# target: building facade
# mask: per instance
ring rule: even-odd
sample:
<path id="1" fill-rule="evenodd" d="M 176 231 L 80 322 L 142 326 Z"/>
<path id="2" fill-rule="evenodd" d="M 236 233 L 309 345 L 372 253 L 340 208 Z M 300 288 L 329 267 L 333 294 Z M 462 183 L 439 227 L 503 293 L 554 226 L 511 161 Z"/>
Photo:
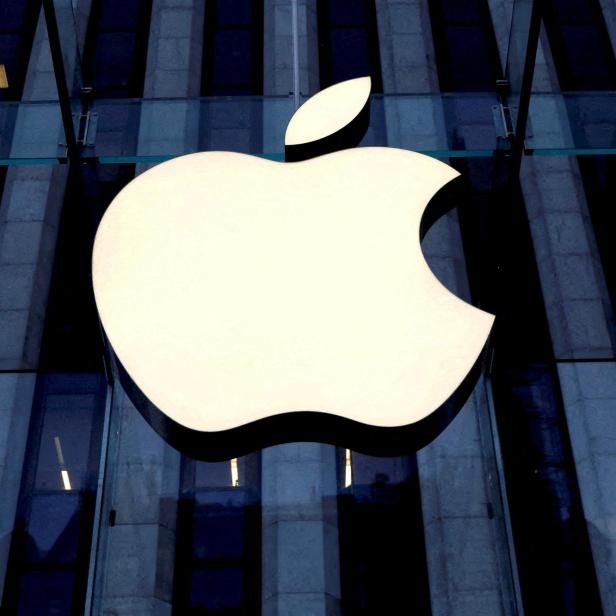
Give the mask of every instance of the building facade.
<path id="1" fill-rule="evenodd" d="M 52 0 L 0 0 L 0 122 L 0 613 L 137 615 L 190 614 L 310 615 L 409 614 L 443 616 L 616 615 L 616 361 L 615 352 L 616 250 L 613 240 L 616 137 L 616 0 Z M 367 73 L 373 80 L 371 123 L 363 144 L 413 149 L 445 160 L 463 174 L 446 196 L 456 206 L 436 222 L 422 242 L 426 258 L 440 281 L 457 295 L 497 315 L 491 354 L 477 387 L 455 420 L 428 446 L 404 456 L 379 458 L 321 443 L 290 443 L 215 464 L 197 461 L 172 448 L 144 421 L 114 377 L 95 309 L 91 287 L 91 249 L 97 224 L 112 199 L 130 180 L 161 160 L 197 150 L 232 150 L 282 160 L 284 130 L 292 113 L 307 97 L 332 84 Z M 515 142 L 523 107 L 519 75 L 532 75 L 533 81 L 521 163 L 515 163 Z M 526 53 L 533 29 L 533 7 L 541 6 L 537 53 Z M 76 144 L 62 122 L 62 101 L 72 107 Z"/>

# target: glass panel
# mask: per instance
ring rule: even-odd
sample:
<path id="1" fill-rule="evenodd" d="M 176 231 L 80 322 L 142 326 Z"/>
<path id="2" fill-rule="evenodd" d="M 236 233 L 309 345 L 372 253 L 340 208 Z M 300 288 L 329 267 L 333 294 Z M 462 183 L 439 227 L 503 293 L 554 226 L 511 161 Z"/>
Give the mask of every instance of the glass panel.
<path id="1" fill-rule="evenodd" d="M 90 547 L 92 538 L 94 491 L 96 485 L 106 390 L 106 384 L 102 375 L 94 373 L 76 374 L 38 374 L 35 387 L 21 392 L 23 408 L 10 405 L 11 397 L 2 398 L 9 405 L 0 425 L 0 433 L 6 436 L 6 420 L 15 424 L 17 412 L 24 417 L 23 425 L 12 431 L 13 446 L 10 451 L 18 454 L 28 433 L 23 465 L 19 500 L 16 504 L 17 486 L 3 482 L 2 523 L 7 523 L 11 514 L 15 516 L 6 536 L 10 539 L 2 556 L 1 569 L 7 572 L 2 610 L 25 615 L 82 613 L 85 600 Z M 19 387 L 19 374 L 12 382 Z M 11 379 L 5 379 L 4 384 L 11 384 Z M 0 452 L 5 455 L 4 446 Z"/>
<path id="2" fill-rule="evenodd" d="M 96 158 L 103 163 L 132 162 L 156 162 L 191 152 L 210 150 L 231 150 L 282 160 L 285 129 L 294 111 L 293 99 L 289 97 L 235 97 L 231 99 L 223 98 L 139 100 L 99 100 L 94 102 L 88 122 L 87 143 L 82 150 L 83 158 Z M 491 156 L 498 146 L 492 108 L 497 102 L 495 95 L 479 93 L 442 95 L 373 95 L 371 125 L 363 144 L 407 148 L 440 157 L 455 156 Z M 41 160 L 55 163 L 66 150 L 57 144 L 62 140 L 59 108 L 55 102 L 43 103 L 5 103 L 0 106 L 0 116 L 6 129 L 0 142 L 0 153 L 3 164 L 31 163 Z"/>
<path id="3" fill-rule="evenodd" d="M 616 92 L 581 92 L 557 94 L 547 93 L 534 93 L 531 98 L 526 143 L 527 153 L 537 155 L 596 154 L 616 153 Z"/>
<path id="4" fill-rule="evenodd" d="M 103 163 L 132 162 L 156 162 L 191 152 L 210 150 L 231 150 L 282 160 L 286 126 L 294 111 L 293 99 L 289 97 L 236 97 L 232 98 L 99 100 L 94 102 L 88 122 L 87 143 L 82 149 L 83 158 L 96 158 Z M 491 157 L 499 148 L 493 109 L 499 104 L 495 94 L 487 93 L 453 93 L 445 94 L 373 95 L 372 114 L 369 130 L 362 144 L 405 148 L 438 157 Z M 616 153 L 616 92 L 577 92 L 563 94 L 537 93 L 532 96 L 526 146 L 527 154 L 540 155 Z M 58 102 L 52 102 L 0 102 L 0 165 L 56 163 L 66 155 Z"/>
<path id="5" fill-rule="evenodd" d="M 152 605 L 186 614 L 200 614 L 204 609 L 223 610 L 229 614 L 259 613 L 261 598 L 261 535 L 259 454 L 216 463 L 205 463 L 185 457 L 167 444 L 144 420 L 119 386 L 115 385 L 111 412 L 109 449 L 106 461 L 106 476 L 102 499 L 101 527 L 96 555 L 96 575 L 93 594 L 95 613 L 106 613 L 126 604 L 149 612 Z"/>
<path id="6" fill-rule="evenodd" d="M 0 102 L 0 164 L 39 164 L 46 163 L 50 164 L 59 163 L 58 158 L 66 156 L 66 147 L 62 145 L 64 136 L 59 104 L 54 101 L 45 101 L 41 102 Z"/>

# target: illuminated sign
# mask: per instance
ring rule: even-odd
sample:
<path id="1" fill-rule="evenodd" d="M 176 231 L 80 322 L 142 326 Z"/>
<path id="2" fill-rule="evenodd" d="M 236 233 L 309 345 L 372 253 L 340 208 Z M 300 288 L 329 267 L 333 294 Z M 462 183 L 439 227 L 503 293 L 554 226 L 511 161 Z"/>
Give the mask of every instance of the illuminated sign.
<path id="1" fill-rule="evenodd" d="M 431 158 L 402 149 L 369 147 L 342 150 L 289 164 L 231 152 L 205 152 L 183 156 L 156 166 L 130 182 L 112 202 L 97 231 L 93 256 L 93 284 L 99 313 L 129 394 L 152 424 L 174 444 L 203 459 L 226 458 L 277 442 L 304 440 L 332 442 L 379 454 L 411 446 L 414 429 L 428 425 L 436 411 L 447 409 L 445 424 L 452 417 L 451 398 L 469 395 L 468 375 L 479 359 L 493 323 L 493 316 L 469 305 L 448 291 L 431 273 L 420 248 L 420 222 L 433 194 L 459 174 L 449 166 Z M 289 124 L 286 137 L 287 157 L 296 160 L 337 147 L 339 139 L 357 141 L 367 117 L 370 83 L 364 77 L 323 90 L 300 108 Z"/>

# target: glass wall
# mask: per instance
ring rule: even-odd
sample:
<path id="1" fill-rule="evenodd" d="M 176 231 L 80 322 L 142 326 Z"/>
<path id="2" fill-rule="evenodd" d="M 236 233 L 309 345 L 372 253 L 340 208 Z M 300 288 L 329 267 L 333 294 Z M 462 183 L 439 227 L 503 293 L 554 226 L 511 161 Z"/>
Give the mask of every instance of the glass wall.
<path id="1" fill-rule="evenodd" d="M 531 38 L 533 0 L 493 1 L 167 0 L 72 2 L 72 19 L 61 19 L 59 34 L 83 24 L 78 46 L 53 55 L 38 3 L 0 1 L 0 58 L 9 86 L 0 85 L 0 511 L 0 593 L 2 614 L 252 614 L 583 615 L 616 615 L 616 536 L 613 529 L 616 420 L 614 301 L 616 297 L 611 199 L 613 186 L 616 7 L 594 0 L 544 2 L 539 37 Z M 361 145 L 415 150 L 447 162 L 462 175 L 436 198 L 444 213 L 425 236 L 421 248 L 435 276 L 457 296 L 497 316 L 490 347 L 478 384 L 452 423 L 426 446 L 395 457 L 373 457 L 340 444 L 287 443 L 218 462 L 205 462 L 171 446 L 150 426 L 124 390 L 98 318 L 91 287 L 91 250 L 98 223 L 119 191 L 154 164 L 189 152 L 226 150 L 259 156 L 283 165 L 285 127 L 298 106 L 319 89 L 366 73 L 372 77 L 371 124 Z M 68 81 L 85 87 L 71 90 L 78 158 L 69 158 L 55 76 L 63 54 Z M 521 84 L 533 83 L 526 134 L 515 135 Z"/>

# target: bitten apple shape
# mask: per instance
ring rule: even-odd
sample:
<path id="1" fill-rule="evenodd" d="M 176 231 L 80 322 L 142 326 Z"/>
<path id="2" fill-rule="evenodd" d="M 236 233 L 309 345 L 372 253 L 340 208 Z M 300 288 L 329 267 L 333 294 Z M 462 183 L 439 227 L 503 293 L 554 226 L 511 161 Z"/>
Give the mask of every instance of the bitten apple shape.
<path id="1" fill-rule="evenodd" d="M 303 436 L 283 426 L 320 426 L 316 430 L 306 428 L 305 438 L 345 443 L 344 426 L 355 424 L 382 430 L 418 423 L 443 406 L 462 384 L 483 350 L 495 317 L 459 300 L 434 277 L 422 254 L 419 237 L 422 214 L 435 193 L 459 174 L 450 167 L 424 155 L 393 148 L 356 148 L 293 163 L 280 163 L 238 153 L 206 152 L 174 158 L 142 174 L 124 188 L 109 207 L 97 232 L 93 256 L 93 283 L 100 318 L 123 374 L 133 383 L 142 403 L 155 408 L 179 433 L 220 438 L 239 429 L 242 451 Z M 266 438 L 250 441 L 249 426 L 262 426 Z M 219 451 L 209 457 L 227 457 Z"/>

